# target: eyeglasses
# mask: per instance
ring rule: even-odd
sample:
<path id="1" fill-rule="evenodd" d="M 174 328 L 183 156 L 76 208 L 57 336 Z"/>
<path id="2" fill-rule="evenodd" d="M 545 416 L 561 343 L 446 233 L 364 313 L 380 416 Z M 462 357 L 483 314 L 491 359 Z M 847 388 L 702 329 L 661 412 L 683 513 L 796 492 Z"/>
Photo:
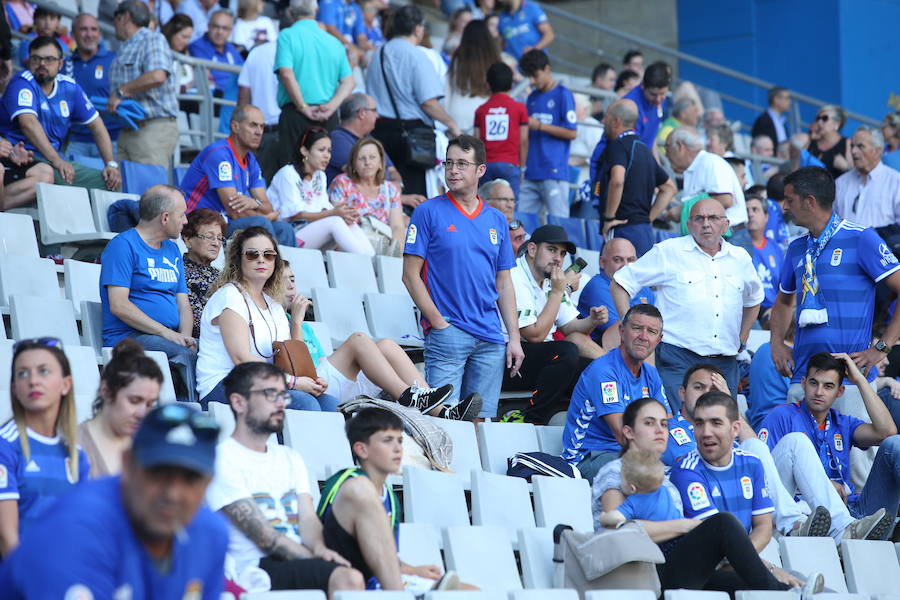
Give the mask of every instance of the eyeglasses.
<path id="1" fill-rule="evenodd" d="M 33 63 L 40 64 L 44 64 L 51 65 L 57 63 L 63 59 L 60 57 L 54 56 L 50 56 L 30 55 L 30 59 Z"/>
<path id="2" fill-rule="evenodd" d="M 475 166 L 478 164 L 473 162 L 462 160 L 444 160 L 443 163 L 445 170 L 450 170 L 455 167 L 461 170 L 465 170 L 471 166 Z"/>
<path id="3" fill-rule="evenodd" d="M 13 345 L 13 353 L 14 355 L 21 351 L 35 347 L 54 347 L 63 350 L 63 343 L 59 338 L 53 337 L 40 337 L 21 340 L 17 342 Z"/>
<path id="4" fill-rule="evenodd" d="M 493 197 L 488 199 L 490 200 L 488 201 L 496 202 L 500 202 L 515 203 L 515 198 L 513 197 Z"/>
<path id="5" fill-rule="evenodd" d="M 828 122 L 830 119 L 830 115 L 826 114 L 816 115 L 815 121 L 820 122 Z"/>
<path id="6" fill-rule="evenodd" d="M 243 251 L 244 258 L 251 261 L 257 260 L 261 254 L 267 262 L 274 262 L 278 254 L 275 250 L 266 250 L 262 252 L 258 251 L 260 250 L 253 249 Z"/>
<path id="7" fill-rule="evenodd" d="M 377 108 L 363 107 L 365 108 L 361 108 L 360 111 L 365 112 L 370 112 L 377 113 Z"/>
<path id="8" fill-rule="evenodd" d="M 224 247 L 227 242 L 226 238 L 222 236 L 218 236 L 208 235 L 197 233 L 194 237 L 205 241 L 210 243 L 217 242 Z"/>
<path id="9" fill-rule="evenodd" d="M 197 432 L 202 432 L 208 435 L 217 436 L 219 431 L 219 426 L 215 419 L 209 415 L 187 406 L 176 404 L 167 404 L 158 409 L 157 418 L 169 424 L 175 426 L 183 424 L 188 424 Z"/>
<path id="10" fill-rule="evenodd" d="M 515 219 L 509 222 L 509 230 L 512 231 L 516 230 L 523 227 L 523 225 L 521 221 L 517 219 Z"/>
<path id="11" fill-rule="evenodd" d="M 695 215 L 689 218 L 693 223 L 698 224 L 702 224 L 707 221 L 712 225 L 716 225 L 727 217 L 716 215 Z"/>
<path id="12" fill-rule="evenodd" d="M 285 405 L 290 404 L 291 396 L 286 390 L 280 390 L 273 388 L 264 388 L 266 389 L 250 390 L 249 393 L 252 394 L 256 393 L 261 395 L 269 402 L 274 404 L 281 400 Z"/>

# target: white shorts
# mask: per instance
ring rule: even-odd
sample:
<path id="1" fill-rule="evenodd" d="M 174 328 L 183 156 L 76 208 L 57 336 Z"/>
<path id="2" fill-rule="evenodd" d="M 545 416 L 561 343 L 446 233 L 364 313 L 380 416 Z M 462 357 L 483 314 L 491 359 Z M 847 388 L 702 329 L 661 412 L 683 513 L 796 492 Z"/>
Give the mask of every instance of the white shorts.
<path id="1" fill-rule="evenodd" d="M 324 357 L 316 368 L 318 376 L 328 381 L 328 386 L 326 393 L 337 398 L 342 402 L 348 401 L 358 395 L 366 395 L 377 398 L 382 389 L 369 380 L 360 369 L 355 381 L 349 379 L 344 375 L 330 362 L 329 357 Z"/>

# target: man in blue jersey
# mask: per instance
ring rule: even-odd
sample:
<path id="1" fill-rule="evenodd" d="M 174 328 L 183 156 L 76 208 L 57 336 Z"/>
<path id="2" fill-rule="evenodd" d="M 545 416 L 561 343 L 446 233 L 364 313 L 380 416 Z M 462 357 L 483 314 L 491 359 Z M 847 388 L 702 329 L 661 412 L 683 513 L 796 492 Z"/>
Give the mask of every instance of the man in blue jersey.
<path id="1" fill-rule="evenodd" d="M 283 245 L 296 247 L 296 240 L 291 224 L 278 220 L 278 212 L 274 211 L 266 195 L 266 186 L 258 163 L 253 153 L 259 146 L 265 126 L 263 113 L 253 105 L 245 105 L 235 110 L 231 116 L 231 133 L 228 138 L 214 142 L 201 151 L 192 162 L 181 183 L 181 188 L 187 199 L 187 213 L 200 208 L 207 208 L 222 213 L 229 221 L 227 235 L 231 236 L 235 231 L 253 226 L 260 226 L 266 229 Z"/>
<path id="2" fill-rule="evenodd" d="M 228 41 L 231 36 L 234 24 L 234 18 L 229 11 L 222 9 L 214 11 L 209 19 L 207 32 L 189 45 L 189 55 L 202 59 L 240 67 L 244 62 L 243 58 L 235 45 Z M 229 100 L 237 100 L 238 94 L 238 73 L 211 69 L 209 75 L 213 88 L 214 95 Z M 219 131 L 225 133 L 228 129 L 226 124 L 230 122 L 233 107 L 221 105 L 219 115 Z"/>
<path id="3" fill-rule="evenodd" d="M 34 152 L 36 159 L 48 163 L 54 168 L 56 183 L 93 188 L 117 189 L 121 183 L 121 176 L 113 155 L 111 140 L 99 114 L 80 86 L 72 78 L 60 74 L 63 56 L 59 43 L 51 37 L 38 37 L 29 46 L 29 70 L 21 72 L 11 80 L 0 100 L 0 133 L 14 145 L 22 141 L 26 150 Z M 59 153 L 73 124 L 87 126 L 106 164 L 102 172 L 65 161 Z M 32 164 L 18 165 L 3 163 L 7 169 L 4 178 L 7 183 L 25 177 Z"/>
<path id="4" fill-rule="evenodd" d="M 568 160 L 571 141 L 576 138 L 577 128 L 574 98 L 571 91 L 554 79 L 547 54 L 538 50 L 530 50 L 521 59 L 518 66 L 530 80 L 535 89 L 530 93 L 526 101 L 528 111 L 529 147 L 523 184 L 520 189 L 518 210 L 537 214 L 545 209 L 548 214 L 564 217 L 569 217 L 568 184 Z"/>
<path id="5" fill-rule="evenodd" d="M 364 56 L 367 45 L 367 37 L 362 9 L 355 0 L 320 0 L 316 19 L 324 28 L 328 32 L 342 43 L 347 51 L 352 66 L 356 66 L 357 61 Z"/>
<path id="6" fill-rule="evenodd" d="M 525 53 L 531 50 L 543 51 L 555 38 L 555 33 L 544 12 L 538 3 L 530 0 L 497 0 L 496 8 L 499 13 L 498 29 L 505 42 L 505 50 L 517 59 L 521 59 Z"/>
<path id="7" fill-rule="evenodd" d="M 803 399 L 802 379 L 810 356 L 819 352 L 844 352 L 850 355 L 871 383 L 878 372 L 873 366 L 883 359 L 900 337 L 900 310 L 894 313 L 880 340 L 871 341 L 876 283 L 883 282 L 895 296 L 900 292 L 900 265 L 892 252 L 875 231 L 840 219 L 833 210 L 835 183 L 827 170 L 816 167 L 804 167 L 785 177 L 785 216 L 809 230 L 808 234 L 792 242 L 788 249 L 770 322 L 772 358 L 779 371 L 792 379 L 788 399 L 795 402 Z M 866 421 L 868 417 L 860 391 L 854 383 L 845 381 L 843 394 L 836 402 L 836 408 L 844 413 Z M 854 449 L 852 481 L 859 486 L 863 484 L 875 455 L 872 450 L 866 455 Z M 795 318 L 797 326 L 793 350 L 784 343 L 788 322 Z"/>
<path id="8" fill-rule="evenodd" d="M 809 358 L 806 374 L 801 381 L 804 397 L 803 401 L 778 406 L 769 413 L 760 430 L 760 437 L 767 441 L 786 486 L 799 488 L 805 499 L 828 507 L 838 528 L 846 527 L 843 537 L 863 537 L 867 539 L 883 539 L 891 533 L 900 501 L 900 437 L 889 412 L 852 359 L 845 353 L 830 354 L 824 351 Z M 842 382 L 845 378 L 858 387 L 871 424 L 833 409 L 835 402 L 845 388 Z M 851 480 L 850 447 L 865 449 L 881 444 L 865 485 L 857 486 Z M 853 516 L 865 522 L 867 527 L 853 524 Z"/>
<path id="9" fill-rule="evenodd" d="M 219 599 L 223 590 L 225 554 L 228 540 L 225 521 L 201 504 L 213 473 L 219 428 L 212 418 L 182 405 L 168 404 L 148 412 L 136 434 L 131 449 L 124 452 L 122 475 L 81 484 L 58 504 L 30 533 L 19 548 L 0 566 L 0 585 L 4 598 L 126 598 L 137 600 L 168 598 Z"/>
<path id="10" fill-rule="evenodd" d="M 403 281 L 422 316 L 425 334 L 425 358 L 426 378 L 433 386 L 452 384 L 463 401 L 457 410 L 474 413 L 474 405 L 481 403 L 479 418 L 496 417 L 504 365 L 517 375 L 524 357 L 516 314 L 516 301 L 510 271 L 515 265 L 506 218 L 497 210 L 484 204 L 477 194 L 478 181 L 486 169 L 484 143 L 479 139 L 466 134 L 449 141 L 444 166 L 448 193 L 424 202 L 414 211 L 407 231 L 403 268 Z M 504 351 L 504 339 L 500 318 L 510 335 Z"/>
<path id="11" fill-rule="evenodd" d="M 764 298 L 760 306 L 759 321 L 765 328 L 768 324 L 772 309 L 777 293 L 777 282 L 780 276 L 784 259 L 784 253 L 781 246 L 775 241 L 766 236 L 766 230 L 768 219 L 768 206 L 766 201 L 756 196 L 749 196 L 746 200 L 746 206 L 748 215 L 747 230 L 750 236 L 753 250 L 751 257 L 755 269 L 762 284 Z"/>

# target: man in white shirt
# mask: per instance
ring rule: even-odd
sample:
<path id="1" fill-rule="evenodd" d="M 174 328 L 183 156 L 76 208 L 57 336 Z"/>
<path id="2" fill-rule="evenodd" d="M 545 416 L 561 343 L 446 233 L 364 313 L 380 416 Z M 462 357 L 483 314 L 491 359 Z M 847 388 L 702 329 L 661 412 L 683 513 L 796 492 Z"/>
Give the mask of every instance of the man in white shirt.
<path id="1" fill-rule="evenodd" d="M 692 128 L 678 127 L 670 134 L 666 141 L 666 154 L 675 173 L 683 173 L 683 198 L 689 198 L 705 193 L 720 202 L 724 209 L 732 232 L 729 242 L 747 250 L 748 254 L 752 252 L 752 243 L 746 225 L 748 219 L 743 190 L 739 180 L 732 167 L 721 157 L 704 150 L 702 138 Z"/>
<path id="2" fill-rule="evenodd" d="M 881 162 L 884 145 L 884 138 L 880 129 L 862 126 L 856 130 L 851 140 L 851 153 L 854 168 L 836 179 L 836 192 L 835 211 L 840 217 L 866 227 L 876 228 L 900 222 L 900 173 Z"/>
<path id="3" fill-rule="evenodd" d="M 273 433 L 281 433 L 284 424 L 285 409 L 291 398 L 286 394 L 283 373 L 271 363 L 251 362 L 237 365 L 224 380 L 225 392 L 235 417 L 234 433 L 217 447 L 216 476 L 207 491 L 207 502 L 212 510 L 220 510 L 230 520 L 228 553 L 234 564 L 234 572 L 229 574 L 239 585 L 258 578 L 260 569 L 269 576 L 272 590 L 291 589 L 319 589 L 327 592 L 330 598 L 337 590 L 363 590 L 364 582 L 361 573 L 351 568 L 345 559 L 325 546 L 320 522 L 312 502 L 308 472 L 299 454 L 284 445 L 266 444 Z"/>
<path id="4" fill-rule="evenodd" d="M 739 376 L 736 355 L 743 349 L 764 297 L 762 285 L 748 253 L 721 238 L 729 224 L 722 205 L 717 199 L 701 199 L 692 207 L 688 223 L 691 235 L 667 240 L 656 245 L 638 260 L 617 271 L 611 284 L 611 291 L 619 314 L 626 313 L 632 296 L 645 286 L 656 286 L 657 305 L 664 318 L 664 341 L 656 348 L 656 364 L 674 412 L 680 409 L 678 390 L 685 370 L 697 362 L 713 363 L 724 372 L 730 389 L 738 389 Z"/>
<path id="5" fill-rule="evenodd" d="M 578 310 L 568 295 L 566 274 L 562 267 L 566 253 L 574 255 L 576 248 L 562 227 L 555 225 L 544 225 L 535 230 L 527 244 L 526 252 L 516 260 L 516 265 L 510 272 L 515 291 L 518 322 L 525 358 L 519 376 L 504 375 L 503 390 L 533 391 L 529 404 L 523 411 L 512 411 L 504 417 L 504 421 L 546 424 L 558 408 L 557 403 L 570 389 L 585 366 L 605 352 L 588 336 L 595 327 L 606 322 L 608 310 L 604 307 L 593 307 L 588 318 L 580 319 Z M 555 341 L 552 334 L 558 330 L 566 335 L 566 340 Z"/>
<path id="6" fill-rule="evenodd" d="M 277 151 L 278 145 L 278 125 L 281 109 L 277 102 L 278 79 L 274 72 L 274 65 L 277 46 L 273 40 L 254 47 L 249 53 L 238 77 L 238 106 L 253 104 L 263 112 L 265 127 L 261 143 L 256 153 L 265 182 L 270 183 L 278 167 Z"/>

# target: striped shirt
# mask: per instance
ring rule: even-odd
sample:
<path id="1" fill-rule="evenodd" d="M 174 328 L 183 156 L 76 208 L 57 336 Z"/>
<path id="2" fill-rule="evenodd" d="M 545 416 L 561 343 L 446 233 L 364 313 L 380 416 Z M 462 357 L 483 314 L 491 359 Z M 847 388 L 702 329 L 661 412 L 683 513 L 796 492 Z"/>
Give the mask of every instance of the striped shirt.
<path id="1" fill-rule="evenodd" d="M 221 213 L 227 219 L 227 215 L 216 190 L 225 187 L 234 187 L 237 193 L 250 196 L 253 189 L 265 188 L 265 182 L 262 177 L 259 165 L 252 153 L 248 152 L 243 159 L 237 156 L 229 138 L 212 143 L 200 152 L 192 162 L 184 176 L 180 186 L 187 200 L 186 204 L 188 213 L 200 208 L 207 208 Z"/>
<path id="2" fill-rule="evenodd" d="M 177 91 L 174 73 L 174 65 L 170 48 L 163 34 L 142 27 L 119 47 L 118 53 L 110 66 L 109 83 L 111 95 L 123 85 L 136 79 L 145 73 L 162 68 L 169 75 L 164 83 L 132 97 L 143 107 L 147 119 L 176 116 L 178 111 Z"/>

